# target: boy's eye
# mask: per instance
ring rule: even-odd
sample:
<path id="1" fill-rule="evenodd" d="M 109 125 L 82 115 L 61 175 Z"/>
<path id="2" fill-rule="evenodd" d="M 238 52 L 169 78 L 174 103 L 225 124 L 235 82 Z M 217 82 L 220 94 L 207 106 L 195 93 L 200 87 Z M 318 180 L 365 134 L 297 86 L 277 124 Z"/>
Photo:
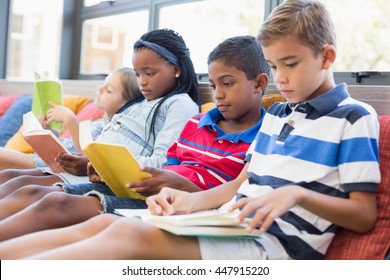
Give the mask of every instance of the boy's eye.
<path id="1" fill-rule="evenodd" d="M 225 87 L 229 87 L 233 85 L 233 82 L 224 82 L 223 85 Z"/>
<path id="2" fill-rule="evenodd" d="M 215 88 L 216 88 L 214 84 L 210 84 L 209 87 L 213 89 L 211 90 L 215 90 Z"/>
<path id="3" fill-rule="evenodd" d="M 151 77 L 154 76 L 155 73 L 153 72 L 147 72 L 146 75 Z"/>

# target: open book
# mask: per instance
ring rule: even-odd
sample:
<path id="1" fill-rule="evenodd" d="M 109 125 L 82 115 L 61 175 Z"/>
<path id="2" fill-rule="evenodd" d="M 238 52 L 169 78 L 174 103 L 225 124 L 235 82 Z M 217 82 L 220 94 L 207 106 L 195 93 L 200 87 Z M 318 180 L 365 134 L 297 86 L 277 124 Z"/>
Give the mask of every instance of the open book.
<path id="1" fill-rule="evenodd" d="M 54 159 L 61 153 L 70 153 L 67 149 L 54 134 L 52 131 L 44 129 L 43 128 L 34 114 L 31 111 L 23 115 L 23 123 L 22 136 L 24 140 L 28 143 L 47 165 L 52 171 L 56 173 L 65 172 L 61 166 Z"/>
<path id="2" fill-rule="evenodd" d="M 235 221 L 239 211 L 229 212 L 218 209 L 195 212 L 190 214 L 175 215 L 169 216 L 162 216 L 152 215 L 148 209 L 115 209 L 115 213 L 127 217 L 131 217 L 138 218 L 159 228 L 174 234 L 176 235 L 195 236 L 207 236 L 230 237 L 255 238 L 259 237 L 261 233 L 258 229 L 249 232 L 245 229 L 249 219 L 246 219 L 242 224 L 237 224 Z"/>
<path id="3" fill-rule="evenodd" d="M 90 130 L 90 121 L 85 121 L 80 123 L 80 145 L 83 152 L 91 163 L 95 170 L 117 197 L 123 197 L 141 199 L 145 200 L 145 197 L 124 186 L 128 183 L 140 181 L 150 177 L 149 173 L 140 170 L 140 165 L 129 149 L 125 145 L 109 144 L 105 143 L 93 142 Z"/>
<path id="4" fill-rule="evenodd" d="M 41 116 L 47 117 L 47 112 L 52 106 L 47 102 L 52 101 L 58 104 L 63 104 L 62 87 L 60 81 L 46 80 L 40 81 L 35 81 L 34 85 L 34 89 L 32 105 L 32 111 L 39 120 Z M 54 129 L 60 131 L 64 130 L 63 124 L 59 122 L 52 122 L 49 126 Z"/>

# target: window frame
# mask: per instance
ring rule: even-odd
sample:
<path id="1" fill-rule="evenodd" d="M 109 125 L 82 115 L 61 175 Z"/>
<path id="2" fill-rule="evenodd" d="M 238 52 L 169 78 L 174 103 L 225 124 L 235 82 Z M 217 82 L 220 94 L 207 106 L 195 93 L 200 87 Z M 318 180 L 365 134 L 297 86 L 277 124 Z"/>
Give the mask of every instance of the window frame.
<path id="1" fill-rule="evenodd" d="M 83 1 L 77 0 L 65 0 L 63 8 L 63 23 L 61 39 L 60 64 L 59 75 L 60 79 L 68 79 L 87 80 L 102 79 L 105 73 L 93 75 L 86 75 L 80 74 L 82 27 L 84 21 L 90 19 L 109 16 L 142 10 L 149 10 L 148 30 L 152 30 L 158 28 L 159 16 L 159 10 L 163 7 L 171 5 L 208 0 L 127 0 L 105 1 L 89 7 L 84 7 Z M 0 79 L 4 79 L 6 76 L 7 65 L 8 35 L 10 31 L 10 14 L 12 10 L 12 0 L 0 1 L 0 29 L 5 32 L 0 32 Z M 350 85 L 390 85 L 390 68 L 389 71 L 382 71 L 379 75 L 375 75 L 368 77 L 363 77 L 358 83 L 358 79 L 352 76 L 354 72 L 334 72 L 335 82 L 345 82 Z M 265 13 L 264 18 L 266 18 L 275 7 L 284 1 L 282 0 L 265 0 Z M 205 78 L 205 73 L 199 73 L 199 77 Z"/>

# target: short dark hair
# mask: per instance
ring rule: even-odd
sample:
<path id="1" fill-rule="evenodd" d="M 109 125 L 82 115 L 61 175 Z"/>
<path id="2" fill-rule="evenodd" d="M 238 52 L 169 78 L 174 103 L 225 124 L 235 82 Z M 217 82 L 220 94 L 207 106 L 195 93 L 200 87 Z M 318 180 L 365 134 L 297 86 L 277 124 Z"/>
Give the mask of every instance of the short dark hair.
<path id="1" fill-rule="evenodd" d="M 265 59 L 262 49 L 253 36 L 236 36 L 227 39 L 214 48 L 209 55 L 207 63 L 209 64 L 214 61 L 219 60 L 228 66 L 232 66 L 245 73 L 248 80 L 252 80 L 262 73 L 269 75 L 269 66 Z"/>

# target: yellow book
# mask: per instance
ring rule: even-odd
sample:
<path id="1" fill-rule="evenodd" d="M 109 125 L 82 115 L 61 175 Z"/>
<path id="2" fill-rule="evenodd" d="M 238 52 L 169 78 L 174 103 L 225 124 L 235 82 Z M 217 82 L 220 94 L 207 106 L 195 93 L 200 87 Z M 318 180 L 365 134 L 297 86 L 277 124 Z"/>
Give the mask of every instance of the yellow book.
<path id="1" fill-rule="evenodd" d="M 149 173 L 141 171 L 139 163 L 128 148 L 124 145 L 111 144 L 95 142 L 89 142 L 90 134 L 89 126 L 87 122 L 82 122 L 80 125 L 80 143 L 83 152 L 88 158 L 95 170 L 117 197 L 123 197 L 141 199 L 145 199 L 145 197 L 124 186 L 128 183 L 140 181 L 150 177 Z"/>

